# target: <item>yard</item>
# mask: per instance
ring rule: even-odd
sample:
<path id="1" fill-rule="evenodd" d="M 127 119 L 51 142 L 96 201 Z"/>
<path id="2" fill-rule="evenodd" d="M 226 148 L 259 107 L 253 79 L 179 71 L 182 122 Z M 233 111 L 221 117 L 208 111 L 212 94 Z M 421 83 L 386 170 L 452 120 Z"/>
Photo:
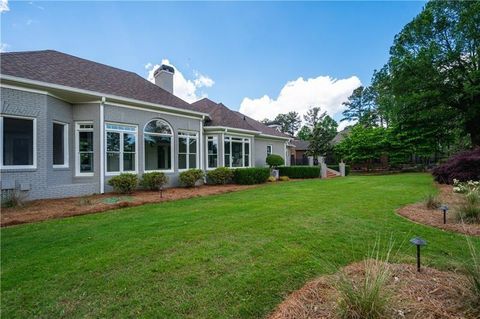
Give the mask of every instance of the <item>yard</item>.
<path id="1" fill-rule="evenodd" d="M 176 318 L 250 318 L 265 317 L 290 292 L 302 286 L 306 281 L 323 273 L 332 271 L 331 264 L 345 265 L 363 258 L 377 238 L 386 243 L 393 238 L 399 251 L 393 261 L 413 263 L 415 251 L 407 241 L 415 235 L 421 235 L 429 242 L 424 251 L 423 263 L 442 269 L 455 269 L 468 259 L 465 238 L 461 235 L 415 224 L 395 214 L 395 209 L 423 198 L 434 190 L 432 178 L 425 174 L 403 174 L 384 176 L 356 176 L 326 180 L 307 180 L 271 184 L 238 192 L 128 208 L 102 213 L 3 228 L 1 232 L 2 317 L 153 317 Z M 480 247 L 480 239 L 474 238 L 476 246 Z"/>

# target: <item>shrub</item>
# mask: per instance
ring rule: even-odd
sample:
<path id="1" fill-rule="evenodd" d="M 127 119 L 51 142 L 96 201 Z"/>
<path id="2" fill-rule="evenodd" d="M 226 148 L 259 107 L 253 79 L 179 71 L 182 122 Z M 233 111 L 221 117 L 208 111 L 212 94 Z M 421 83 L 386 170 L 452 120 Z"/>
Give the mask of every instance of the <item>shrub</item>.
<path id="1" fill-rule="evenodd" d="M 426 199 L 425 202 L 425 206 L 429 209 L 437 209 L 440 207 L 440 203 L 436 195 L 432 194 L 429 194 Z"/>
<path id="2" fill-rule="evenodd" d="M 271 154 L 267 156 L 266 160 L 267 166 L 268 164 L 270 168 L 275 168 L 279 166 L 284 165 L 284 159 L 279 155 L 275 154 Z"/>
<path id="3" fill-rule="evenodd" d="M 473 191 L 480 191 L 480 181 L 474 181 L 470 180 L 465 182 L 462 182 L 454 178 L 453 183 L 453 191 L 457 193 L 467 193 Z"/>
<path id="4" fill-rule="evenodd" d="M 168 177 L 162 172 L 151 172 L 149 173 L 144 173 L 142 177 L 142 179 L 140 183 L 143 188 L 150 190 L 158 190 L 162 189 L 164 185 L 168 183 Z"/>
<path id="5" fill-rule="evenodd" d="M 456 179 L 462 182 L 470 180 L 480 180 L 480 147 L 475 148 L 475 149 L 459 153 L 451 157 L 443 164 L 435 168 L 432 173 L 436 181 L 440 183 L 452 184 L 455 178 Z"/>
<path id="6" fill-rule="evenodd" d="M 269 168 L 242 168 L 234 170 L 234 179 L 235 183 L 244 185 L 257 184 L 265 183 L 268 179 L 270 175 L 270 171 Z"/>
<path id="7" fill-rule="evenodd" d="M 462 221 L 468 223 L 480 223 L 480 193 L 477 191 L 472 191 L 465 195 L 465 202 L 459 206 L 457 213 L 457 218 Z"/>
<path id="8" fill-rule="evenodd" d="M 11 190 L 6 190 L 2 191 L 1 202 L 1 207 L 3 208 L 12 207 L 12 208 L 25 206 L 25 202 L 27 194 L 23 192 L 18 189 L 13 189 Z"/>
<path id="9" fill-rule="evenodd" d="M 224 167 L 220 167 L 213 170 L 207 172 L 207 179 L 208 183 L 213 184 L 217 184 L 224 185 L 231 182 L 233 178 L 234 173 L 231 169 Z"/>
<path id="10" fill-rule="evenodd" d="M 180 183 L 185 186 L 188 187 L 194 187 L 198 181 L 199 181 L 204 177 L 204 173 L 202 170 L 198 169 L 190 169 L 188 170 L 180 173 L 179 175 Z"/>
<path id="11" fill-rule="evenodd" d="M 327 165 L 328 168 L 335 170 L 339 172 L 340 172 L 340 169 L 338 164 L 334 165 Z M 345 176 L 348 176 L 350 173 L 350 165 L 345 165 Z"/>
<path id="12" fill-rule="evenodd" d="M 320 175 L 320 167 L 316 166 L 310 167 L 312 166 L 281 166 L 283 167 L 279 167 L 279 172 L 280 176 L 287 176 L 290 178 L 318 178 Z"/>
<path id="13" fill-rule="evenodd" d="M 108 185 L 112 186 L 115 192 L 123 194 L 127 194 L 131 193 L 136 189 L 138 181 L 137 175 L 129 173 L 123 173 L 119 175 L 112 178 L 108 180 Z"/>
<path id="14" fill-rule="evenodd" d="M 280 176 L 279 179 L 281 181 L 288 181 L 291 179 L 287 176 Z"/>
<path id="15" fill-rule="evenodd" d="M 276 182 L 276 178 L 273 176 L 269 176 L 267 180 L 269 182 Z"/>

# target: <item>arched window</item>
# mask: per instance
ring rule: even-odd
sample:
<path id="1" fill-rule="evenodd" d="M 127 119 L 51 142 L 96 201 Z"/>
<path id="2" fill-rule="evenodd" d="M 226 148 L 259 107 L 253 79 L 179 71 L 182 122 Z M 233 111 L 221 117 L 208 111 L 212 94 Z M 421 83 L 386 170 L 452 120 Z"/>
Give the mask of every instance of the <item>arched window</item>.
<path id="1" fill-rule="evenodd" d="M 166 121 L 159 119 L 155 119 L 146 124 L 144 131 L 144 155 L 145 171 L 168 170 L 173 170 L 172 164 L 173 158 L 173 131 L 170 125 Z"/>

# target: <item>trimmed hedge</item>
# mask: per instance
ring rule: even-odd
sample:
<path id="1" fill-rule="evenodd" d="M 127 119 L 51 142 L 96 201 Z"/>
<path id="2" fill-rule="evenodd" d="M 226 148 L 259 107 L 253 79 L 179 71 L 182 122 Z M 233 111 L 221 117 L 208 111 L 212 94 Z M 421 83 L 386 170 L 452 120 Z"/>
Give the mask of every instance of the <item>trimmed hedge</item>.
<path id="1" fill-rule="evenodd" d="M 266 160 L 266 164 L 270 166 L 271 168 L 275 167 L 275 168 L 280 166 L 283 165 L 284 165 L 284 159 L 279 155 L 275 154 L 271 154 L 267 156 Z"/>
<path id="2" fill-rule="evenodd" d="M 147 173 L 144 173 L 141 180 L 140 185 L 144 188 L 150 190 L 158 190 L 162 189 L 164 185 L 168 183 L 168 177 L 162 172 L 151 172 Z"/>
<path id="3" fill-rule="evenodd" d="M 327 165 L 328 168 L 335 170 L 339 172 L 340 172 L 339 166 L 338 164 L 336 165 Z M 345 165 L 345 176 L 348 176 L 350 173 L 350 165 Z"/>
<path id="4" fill-rule="evenodd" d="M 186 187 L 194 187 L 198 181 L 202 180 L 204 176 L 204 172 L 202 170 L 198 169 L 189 169 L 189 170 L 181 172 L 179 175 L 180 184 Z"/>
<path id="5" fill-rule="evenodd" d="M 241 168 L 239 169 L 235 169 L 233 178 L 235 183 L 244 185 L 257 184 L 265 183 L 268 179 L 270 175 L 270 168 Z"/>
<path id="6" fill-rule="evenodd" d="M 232 169 L 224 167 L 219 167 L 215 169 L 207 172 L 206 177 L 207 175 L 207 180 L 208 184 L 219 185 L 223 185 L 227 184 L 231 182 L 233 178 L 234 172 Z"/>
<path id="7" fill-rule="evenodd" d="M 443 164 L 435 168 L 432 173 L 436 181 L 440 183 L 453 184 L 453 180 L 455 179 L 463 182 L 471 180 L 475 181 L 480 179 L 480 146 L 472 150 L 461 152 L 451 157 Z"/>
<path id="8" fill-rule="evenodd" d="M 129 173 L 122 173 L 121 175 L 115 176 L 108 180 L 108 185 L 112 186 L 115 192 L 118 193 L 125 194 L 129 194 L 133 192 L 136 188 L 138 183 L 138 179 L 137 175 Z"/>
<path id="9" fill-rule="evenodd" d="M 320 177 L 320 167 L 318 166 L 283 166 L 278 168 L 280 176 L 287 176 L 290 178 L 298 179 L 307 178 L 316 178 Z"/>

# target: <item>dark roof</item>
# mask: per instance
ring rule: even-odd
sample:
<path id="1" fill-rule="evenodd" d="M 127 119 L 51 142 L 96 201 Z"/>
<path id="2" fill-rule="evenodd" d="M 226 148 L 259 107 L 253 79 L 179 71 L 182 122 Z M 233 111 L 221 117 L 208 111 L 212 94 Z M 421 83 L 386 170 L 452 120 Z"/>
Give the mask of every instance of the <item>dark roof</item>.
<path id="1" fill-rule="evenodd" d="M 292 143 L 295 147 L 296 150 L 307 150 L 309 146 L 310 142 L 309 141 L 299 140 L 296 139 L 292 141 Z"/>
<path id="2" fill-rule="evenodd" d="M 333 138 L 332 143 L 335 145 L 341 142 L 350 132 L 352 127 L 350 126 L 346 126 L 342 131 L 338 132 L 336 136 Z"/>
<path id="3" fill-rule="evenodd" d="M 135 73 L 80 58 L 53 50 L 36 51 L 1 53 L 1 75 L 7 75 L 80 89 L 128 98 L 161 105 L 170 106 L 190 110 L 194 110 L 191 105 Z"/>
<path id="4" fill-rule="evenodd" d="M 216 103 L 207 98 L 205 98 L 191 104 L 198 112 L 204 112 L 210 114 L 210 121 L 206 123 L 206 126 L 221 126 L 260 132 L 264 134 L 272 135 L 280 137 L 290 137 L 285 134 L 267 126 L 266 125 L 251 118 L 243 114 L 230 109 L 221 103 Z"/>

